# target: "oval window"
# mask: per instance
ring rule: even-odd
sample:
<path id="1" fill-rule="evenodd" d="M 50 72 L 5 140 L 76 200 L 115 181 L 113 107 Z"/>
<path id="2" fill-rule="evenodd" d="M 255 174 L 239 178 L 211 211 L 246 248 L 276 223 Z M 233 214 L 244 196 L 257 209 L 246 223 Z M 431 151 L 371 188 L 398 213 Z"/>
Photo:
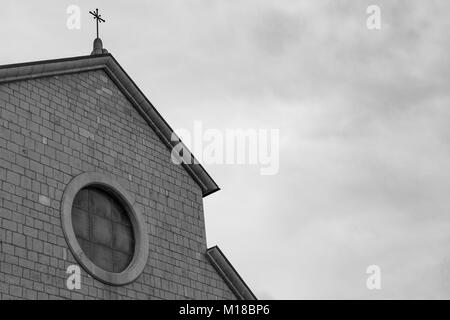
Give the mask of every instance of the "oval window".
<path id="1" fill-rule="evenodd" d="M 107 175 L 94 172 L 86 172 L 75 177 L 66 187 L 61 202 L 61 215 L 63 231 L 69 247 L 74 257 L 90 275 L 105 283 L 113 285 L 125 285 L 135 280 L 145 269 L 149 253 L 148 233 L 146 223 L 139 207 L 132 196 L 114 179 Z"/>

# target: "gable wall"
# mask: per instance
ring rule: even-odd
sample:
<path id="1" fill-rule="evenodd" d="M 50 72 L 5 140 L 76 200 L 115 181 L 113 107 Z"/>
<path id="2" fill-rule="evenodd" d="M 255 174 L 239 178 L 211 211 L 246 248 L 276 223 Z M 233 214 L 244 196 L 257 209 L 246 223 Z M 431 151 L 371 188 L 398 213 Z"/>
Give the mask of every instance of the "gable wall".
<path id="1" fill-rule="evenodd" d="M 92 71 L 82 73 L 9 83 L 0 86 L 0 299 L 14 298 L 41 299 L 71 298 L 80 299 L 147 299 L 156 298 L 169 299 L 192 298 L 212 299 L 235 298 L 232 293 L 205 258 L 206 242 L 201 189 L 181 166 L 174 165 L 170 160 L 170 152 L 103 71 Z M 62 231 L 60 215 L 61 198 L 67 184 L 78 174 L 94 171 L 112 175 L 129 193 L 133 194 L 147 222 L 149 233 L 150 251 L 147 265 L 142 275 L 130 285 L 117 287 L 106 285 L 94 279 L 82 269 L 82 289 L 71 291 L 66 288 L 67 266 L 77 264 L 68 247 Z M 50 205 L 45 205 L 41 196 L 50 198 Z"/>

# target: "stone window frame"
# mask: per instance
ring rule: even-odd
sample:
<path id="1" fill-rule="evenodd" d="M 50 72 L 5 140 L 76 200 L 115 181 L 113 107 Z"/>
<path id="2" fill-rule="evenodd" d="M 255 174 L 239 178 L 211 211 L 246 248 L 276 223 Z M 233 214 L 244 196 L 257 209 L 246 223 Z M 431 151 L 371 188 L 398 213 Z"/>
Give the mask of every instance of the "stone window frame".
<path id="1" fill-rule="evenodd" d="M 88 172 L 80 174 L 76 177 L 67 185 L 62 198 L 61 205 L 61 215 L 63 232 L 69 247 L 77 262 L 92 276 L 98 280 L 107 284 L 119 286 L 131 283 L 139 277 L 145 268 L 148 259 L 149 247 L 147 229 L 146 223 L 133 197 L 115 180 L 107 175 L 95 172 Z M 81 248 L 75 234 L 72 223 L 72 208 L 75 197 L 84 187 L 96 187 L 110 193 L 118 199 L 126 210 L 130 218 L 135 239 L 135 244 L 134 255 L 128 267 L 120 273 L 115 273 L 104 270 L 93 263 L 86 255 Z"/>

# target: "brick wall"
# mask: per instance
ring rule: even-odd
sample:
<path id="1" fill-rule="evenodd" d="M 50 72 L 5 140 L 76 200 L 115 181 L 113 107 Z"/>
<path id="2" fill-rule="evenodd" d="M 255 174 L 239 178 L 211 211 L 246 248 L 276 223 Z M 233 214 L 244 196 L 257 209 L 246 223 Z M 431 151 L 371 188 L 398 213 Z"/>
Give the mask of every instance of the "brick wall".
<path id="1" fill-rule="evenodd" d="M 206 242 L 201 190 L 181 166 L 172 164 L 169 151 L 138 113 L 102 70 L 75 74 L 0 84 L 0 299 L 56 299 L 61 298 L 84 299 L 233 299 L 234 295 L 205 258 Z M 118 287 L 106 285 L 94 279 L 82 270 L 82 290 L 70 290 L 66 289 L 67 267 L 76 263 L 63 235 L 60 216 L 60 202 L 66 186 L 75 176 L 88 171 L 95 171 L 112 175 L 135 197 L 148 225 L 150 248 L 149 258 L 143 274 L 131 284 Z"/>

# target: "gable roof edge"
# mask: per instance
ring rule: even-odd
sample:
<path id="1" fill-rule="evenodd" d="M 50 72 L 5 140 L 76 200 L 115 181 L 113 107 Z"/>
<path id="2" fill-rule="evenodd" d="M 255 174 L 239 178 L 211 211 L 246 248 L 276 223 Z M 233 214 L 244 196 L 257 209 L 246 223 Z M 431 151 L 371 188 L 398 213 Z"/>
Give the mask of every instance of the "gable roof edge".
<path id="1" fill-rule="evenodd" d="M 110 53 L 103 54 L 39 61 L 6 65 L 0 66 L 0 84 L 9 82 L 26 80 L 44 77 L 68 74 L 103 69 L 129 100 L 148 124 L 156 133 L 169 150 L 172 151 L 173 147 L 182 141 L 172 141 L 172 136 L 174 131 L 116 60 Z M 182 163 L 182 166 L 200 187 L 202 191 L 202 196 L 205 197 L 219 190 L 221 190 L 208 173 L 192 154 L 192 160 L 190 164 Z M 185 150 L 188 150 L 184 144 Z"/>

